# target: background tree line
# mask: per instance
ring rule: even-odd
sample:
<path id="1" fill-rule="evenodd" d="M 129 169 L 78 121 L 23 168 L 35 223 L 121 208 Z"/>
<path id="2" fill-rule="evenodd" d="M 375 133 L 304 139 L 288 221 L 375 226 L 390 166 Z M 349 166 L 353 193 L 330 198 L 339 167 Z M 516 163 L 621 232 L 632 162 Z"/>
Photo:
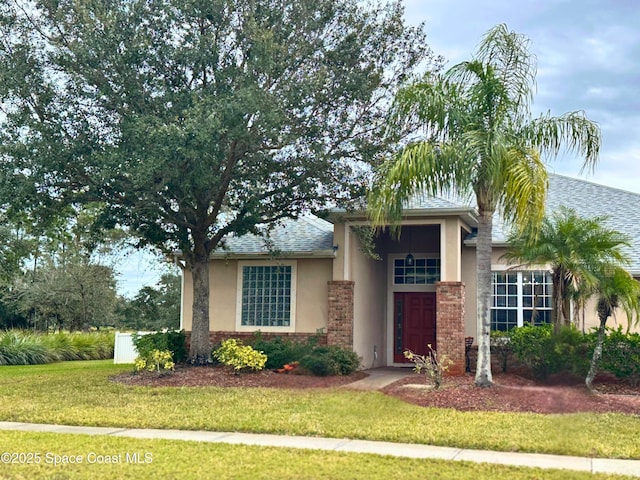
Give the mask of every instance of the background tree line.
<path id="1" fill-rule="evenodd" d="M 164 273 L 156 286 L 145 286 L 131 299 L 117 294 L 116 267 L 116 252 L 123 247 L 127 239 L 125 232 L 117 229 L 98 230 L 93 227 L 100 208 L 94 205 L 83 209 L 64 208 L 44 225 L 28 221 L 5 208 L 0 234 L 0 329 L 22 328 L 41 331 L 64 330 L 75 331 L 106 327 L 141 330 L 152 330 L 166 328 L 179 328 L 180 276 L 174 272 Z"/>

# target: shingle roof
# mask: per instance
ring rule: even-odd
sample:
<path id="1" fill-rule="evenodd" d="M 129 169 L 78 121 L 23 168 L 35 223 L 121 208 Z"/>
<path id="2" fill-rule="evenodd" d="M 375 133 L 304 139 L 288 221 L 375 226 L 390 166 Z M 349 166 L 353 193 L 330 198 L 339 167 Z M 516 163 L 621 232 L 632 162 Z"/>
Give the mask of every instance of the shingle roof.
<path id="1" fill-rule="evenodd" d="M 640 274 L 640 194 L 601 185 L 591 182 L 555 174 L 549 174 L 549 185 L 546 203 L 546 212 L 553 212 L 564 206 L 575 210 L 578 215 L 588 218 L 607 216 L 606 222 L 607 226 L 629 236 L 631 245 L 627 252 L 631 261 L 629 269 L 634 274 Z M 510 229 L 502 221 L 498 214 L 495 215 L 493 228 L 493 242 L 499 244 L 505 243 Z"/>
<path id="2" fill-rule="evenodd" d="M 414 209 L 418 210 L 439 209 L 450 209 L 455 210 L 466 209 L 470 207 L 470 202 L 463 199 L 454 193 L 449 194 L 445 196 L 432 196 L 421 192 L 416 194 L 403 205 L 404 210 Z"/>
<path id="3" fill-rule="evenodd" d="M 607 216 L 606 225 L 630 237 L 631 248 L 627 250 L 631 260 L 629 268 L 631 272 L 640 274 L 640 194 L 630 192 L 585 181 L 558 175 L 549 175 L 549 192 L 547 200 L 547 211 L 551 212 L 558 209 L 562 205 L 572 208 L 581 216 L 586 217 Z"/>
<path id="4" fill-rule="evenodd" d="M 631 247 L 627 252 L 631 260 L 630 271 L 640 275 L 640 194 L 625 191 L 582 180 L 550 173 L 546 207 L 548 212 L 553 212 L 561 206 L 572 208 L 580 215 L 586 217 L 607 216 L 607 223 L 609 227 L 624 233 L 630 237 Z M 287 219 L 274 229 L 271 235 L 273 248 L 280 251 L 292 253 L 307 253 L 331 249 L 333 244 L 333 224 L 310 215 L 295 220 Z M 475 198 L 466 201 L 454 196 L 433 196 L 418 194 L 407 203 L 405 209 L 422 210 L 455 210 L 475 208 Z M 241 237 L 231 237 L 227 239 L 227 252 L 238 254 L 265 254 L 269 252 L 263 239 L 254 235 L 245 235 Z M 497 213 L 493 225 L 493 243 L 502 244 L 506 242 L 509 230 Z M 221 249 L 216 253 L 224 253 Z"/>
<path id="5" fill-rule="evenodd" d="M 289 253 L 309 253 L 331 249 L 333 245 L 333 224 L 314 216 L 308 215 L 295 220 L 287 218 L 274 228 L 269 237 L 270 249 L 262 237 L 251 234 L 247 234 L 240 237 L 233 236 L 225 238 L 226 249 L 218 249 L 215 253 L 252 254 L 266 254 L 274 250 Z"/>

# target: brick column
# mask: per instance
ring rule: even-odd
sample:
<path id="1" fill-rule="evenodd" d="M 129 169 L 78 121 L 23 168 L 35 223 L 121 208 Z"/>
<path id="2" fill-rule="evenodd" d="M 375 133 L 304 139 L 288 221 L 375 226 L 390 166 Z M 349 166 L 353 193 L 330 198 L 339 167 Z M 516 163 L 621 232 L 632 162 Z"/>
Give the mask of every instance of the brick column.
<path id="1" fill-rule="evenodd" d="M 436 339 L 439 355 L 445 354 L 454 362 L 448 369 L 447 375 L 464 375 L 465 367 L 464 320 L 465 287 L 463 282 L 437 282 L 436 287 Z"/>
<path id="2" fill-rule="evenodd" d="M 328 281 L 328 308 L 327 341 L 327 345 L 339 345 L 353 350 L 353 328 L 354 306 L 354 281 Z"/>

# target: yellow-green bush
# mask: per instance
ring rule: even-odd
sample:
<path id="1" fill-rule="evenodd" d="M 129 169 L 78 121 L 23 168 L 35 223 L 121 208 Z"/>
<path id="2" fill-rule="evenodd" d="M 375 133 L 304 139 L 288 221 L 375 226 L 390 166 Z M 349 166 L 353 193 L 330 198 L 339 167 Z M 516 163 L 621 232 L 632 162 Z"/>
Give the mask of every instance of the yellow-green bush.
<path id="1" fill-rule="evenodd" d="M 167 373 L 174 370 L 175 365 L 173 359 L 172 353 L 168 350 L 162 350 L 154 349 L 146 355 L 137 357 L 134 363 L 134 370 L 137 372 L 144 370 L 160 373 Z"/>
<path id="2" fill-rule="evenodd" d="M 213 352 L 213 356 L 222 364 L 233 367 L 235 371 L 248 370 L 260 371 L 264 368 L 267 360 L 267 356 L 263 352 L 259 351 L 248 345 L 244 345 L 240 340 L 233 339 L 229 339 L 222 342 L 221 346 Z"/>

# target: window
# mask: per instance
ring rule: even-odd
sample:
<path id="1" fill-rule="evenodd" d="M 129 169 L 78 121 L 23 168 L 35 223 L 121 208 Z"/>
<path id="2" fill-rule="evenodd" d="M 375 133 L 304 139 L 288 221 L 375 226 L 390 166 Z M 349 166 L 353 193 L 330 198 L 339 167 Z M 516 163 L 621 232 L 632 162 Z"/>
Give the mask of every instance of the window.
<path id="1" fill-rule="evenodd" d="M 517 271 L 492 272 L 492 293 L 491 326 L 492 330 L 499 330 L 506 331 L 517 326 L 521 326 L 525 323 L 539 324 L 551 322 L 552 289 L 551 276 L 547 271 Z"/>
<path id="2" fill-rule="evenodd" d="M 440 259 L 436 258 L 415 258 L 412 265 L 407 265 L 404 258 L 394 259 L 394 284 L 434 284 L 440 280 Z"/>
<path id="3" fill-rule="evenodd" d="M 295 262 L 260 264 L 247 264 L 240 261 L 239 270 L 241 291 L 239 302 L 239 329 L 256 330 L 268 330 L 272 328 L 276 330 L 289 330 L 292 326 L 295 284 Z"/>

